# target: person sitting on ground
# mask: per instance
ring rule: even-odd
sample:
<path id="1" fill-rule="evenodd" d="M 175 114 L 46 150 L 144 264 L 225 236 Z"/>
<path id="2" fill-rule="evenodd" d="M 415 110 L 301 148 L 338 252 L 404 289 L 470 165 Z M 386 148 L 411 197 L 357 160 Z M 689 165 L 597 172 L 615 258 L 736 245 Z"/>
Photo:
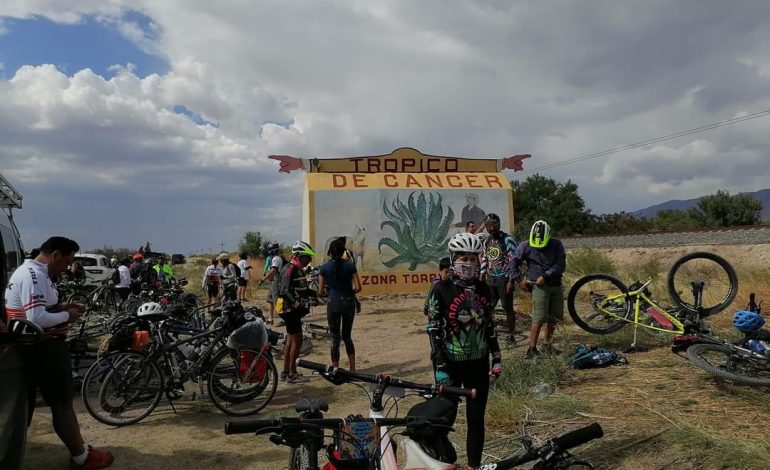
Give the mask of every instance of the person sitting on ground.
<path id="1" fill-rule="evenodd" d="M 355 348 L 351 335 L 353 323 L 356 311 L 355 294 L 361 291 L 361 284 L 355 264 L 344 260 L 345 249 L 343 241 L 335 241 L 330 245 L 329 252 L 331 259 L 320 268 L 319 277 L 318 296 L 326 297 L 328 289 L 327 318 L 332 339 L 331 352 L 331 359 L 333 367 L 339 367 L 341 339 L 344 342 L 350 371 L 355 371 Z"/>
<path id="2" fill-rule="evenodd" d="M 550 237 L 550 227 L 545 221 L 539 220 L 532 225 L 529 239 L 518 246 L 514 256 L 514 269 L 518 273 L 523 263 L 527 262 L 528 272 L 527 277 L 523 278 L 520 283 L 522 290 L 532 286 L 532 322 L 530 328 L 529 347 L 526 353 L 526 358 L 531 359 L 537 358 L 540 354 L 537 348 L 538 340 L 542 326 L 545 325 L 545 335 L 543 339 L 543 352 L 547 354 L 559 354 L 552 346 L 553 334 L 557 324 L 563 317 L 563 296 L 562 277 L 566 267 L 566 254 L 562 244 L 558 239 Z"/>
<path id="3" fill-rule="evenodd" d="M 211 310 L 211 304 L 215 303 L 218 299 L 220 294 L 220 281 L 221 271 L 219 267 L 217 258 L 213 258 L 210 265 L 206 269 L 203 276 L 201 287 L 207 294 L 208 298 L 207 302 L 209 313 Z"/>
<path id="4" fill-rule="evenodd" d="M 460 233 L 453 236 L 448 243 L 453 270 L 449 278 L 433 285 L 425 301 L 425 310 L 428 321 L 428 331 L 436 383 L 476 389 L 476 398 L 466 402 L 467 431 L 466 442 L 468 466 L 474 468 L 480 465 L 485 436 L 484 417 L 488 397 L 490 376 L 497 377 L 502 373 L 501 353 L 495 332 L 490 287 L 487 283 L 480 281 L 480 253 L 483 245 L 476 234 Z"/>
<path id="5" fill-rule="evenodd" d="M 230 261 L 228 253 L 221 253 L 218 257 L 221 267 L 221 273 L 220 277 L 221 281 L 223 296 L 223 300 L 236 300 L 237 292 L 238 276 L 234 266 Z"/>

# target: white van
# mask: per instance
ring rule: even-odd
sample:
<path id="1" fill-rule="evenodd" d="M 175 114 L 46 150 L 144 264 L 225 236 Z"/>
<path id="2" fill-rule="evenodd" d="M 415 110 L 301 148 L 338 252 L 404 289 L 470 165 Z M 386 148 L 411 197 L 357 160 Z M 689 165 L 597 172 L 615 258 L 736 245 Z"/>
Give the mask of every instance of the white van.
<path id="1" fill-rule="evenodd" d="M 0 272 L 0 282 L 2 282 L 2 291 L 4 292 L 8 279 L 18 266 L 24 262 L 25 254 L 19 232 L 13 220 L 13 208 L 22 208 L 22 197 L 1 174 L 0 176 L 0 262 L 3 268 Z"/>
<path id="2" fill-rule="evenodd" d="M 86 276 L 86 285 L 93 285 L 100 286 L 104 280 L 112 279 L 111 278 L 115 270 L 116 269 L 111 267 L 109 259 L 105 256 L 100 254 L 84 253 L 76 253 L 74 261 L 79 263 L 84 269 Z"/>

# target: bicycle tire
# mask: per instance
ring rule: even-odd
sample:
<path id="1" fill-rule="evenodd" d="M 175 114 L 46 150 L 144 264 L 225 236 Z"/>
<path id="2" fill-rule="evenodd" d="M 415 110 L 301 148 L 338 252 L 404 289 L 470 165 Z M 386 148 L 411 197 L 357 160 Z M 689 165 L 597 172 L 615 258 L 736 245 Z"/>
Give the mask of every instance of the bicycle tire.
<path id="1" fill-rule="evenodd" d="M 303 329 L 311 335 L 311 339 L 315 339 L 318 337 L 327 339 L 331 339 L 331 334 L 330 330 L 328 326 L 310 323 L 303 322 Z"/>
<path id="2" fill-rule="evenodd" d="M 606 281 L 617 289 L 621 293 L 627 293 L 629 288 L 621 281 L 613 276 L 606 274 L 596 273 L 584 276 L 578 279 L 573 285 L 568 293 L 567 304 L 570 316 L 578 327 L 588 332 L 601 335 L 613 333 L 621 329 L 628 324 L 628 321 L 614 318 L 596 311 L 595 307 L 589 303 L 593 312 L 592 314 L 579 313 L 576 303 L 579 301 L 578 297 L 584 295 L 587 301 L 593 291 L 586 293 L 581 293 L 581 288 L 594 281 Z M 589 325 L 590 319 L 601 317 L 609 324 L 605 327 L 600 327 Z M 626 301 L 623 306 L 625 314 L 624 318 L 628 319 L 631 314 L 630 304 Z"/>
<path id="3" fill-rule="evenodd" d="M 98 421 L 104 424 L 115 426 L 122 426 L 136 423 L 147 417 L 158 405 L 162 397 L 164 388 L 163 376 L 157 364 L 147 357 L 141 354 L 132 352 L 117 352 L 108 355 L 94 362 L 88 370 L 83 380 L 81 391 L 84 404 L 89 414 Z M 128 374 L 138 374 L 132 379 L 141 384 L 139 390 L 134 390 L 127 396 L 125 390 L 120 390 L 122 403 L 114 404 L 108 403 L 108 399 L 117 397 L 106 396 L 107 391 L 106 387 L 118 380 L 121 387 L 125 387 L 125 380 L 129 379 Z M 146 407 L 135 416 L 124 418 L 114 417 L 118 412 L 122 413 L 131 403 L 147 403 Z M 154 375 L 159 382 L 157 386 L 145 391 Z M 146 374 L 149 369 L 150 374 L 142 380 L 136 378 Z M 133 366 L 140 365 L 138 370 Z M 126 369 L 120 373 L 122 367 Z M 97 392 L 92 395 L 91 390 Z"/>
<path id="4" fill-rule="evenodd" d="M 66 300 L 67 303 L 80 304 L 78 305 L 91 306 L 91 297 L 81 292 L 76 292 L 68 296 Z"/>
<path id="5" fill-rule="evenodd" d="M 691 346 L 687 349 L 687 356 L 693 364 L 702 369 L 722 379 L 738 384 L 744 385 L 765 387 L 770 386 L 770 368 L 764 369 L 767 374 L 767 378 L 758 378 L 743 374 L 735 371 L 734 367 L 741 365 L 741 363 L 750 367 L 751 359 L 735 354 L 729 346 L 720 344 L 704 343 Z M 725 355 L 727 359 L 726 363 L 733 370 L 725 370 L 724 368 L 716 366 L 703 357 L 706 352 L 714 352 Z"/>
<path id="6" fill-rule="evenodd" d="M 224 413 L 231 416 L 247 416 L 257 413 L 271 401 L 277 389 L 278 381 L 278 371 L 270 355 L 262 354 L 259 360 L 264 362 L 265 371 L 262 379 L 258 382 L 243 382 L 238 369 L 241 351 L 248 351 L 258 355 L 259 351 L 251 350 L 233 350 L 225 347 L 218 351 L 212 360 L 208 380 L 208 394 L 214 405 Z M 232 360 L 232 364 L 227 363 Z"/>
<path id="7" fill-rule="evenodd" d="M 310 469 L 310 451 L 307 446 L 303 444 L 296 448 L 293 448 L 290 454 L 288 466 L 289 470 L 303 470 Z"/>
<path id="8" fill-rule="evenodd" d="M 670 269 L 667 276 L 667 287 L 669 296 L 679 307 L 690 313 L 698 313 L 702 316 L 709 316 L 720 312 L 727 308 L 734 300 L 738 292 L 738 278 L 734 269 L 727 260 L 715 254 L 706 252 L 695 252 L 683 256 L 676 260 Z M 692 269 L 697 270 L 696 260 L 709 260 L 717 264 L 712 268 L 721 268 L 720 276 L 725 276 L 727 281 L 726 292 L 714 294 L 708 292 L 709 282 L 704 288 L 704 299 L 706 294 L 715 295 L 718 300 L 712 305 L 704 305 L 699 309 L 695 307 L 694 303 L 687 302 L 682 298 L 682 294 L 688 291 L 687 286 L 695 279 L 677 279 L 677 274 L 685 270 L 685 264 L 690 263 Z M 718 285 L 718 281 L 711 281 L 712 291 L 715 286 L 721 291 L 724 287 Z"/>

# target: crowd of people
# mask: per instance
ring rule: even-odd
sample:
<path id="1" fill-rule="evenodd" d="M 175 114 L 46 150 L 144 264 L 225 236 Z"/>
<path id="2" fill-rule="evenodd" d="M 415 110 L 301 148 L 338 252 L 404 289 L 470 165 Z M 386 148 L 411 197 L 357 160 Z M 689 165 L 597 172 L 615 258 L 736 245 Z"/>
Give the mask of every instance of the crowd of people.
<path id="1" fill-rule="evenodd" d="M 529 239 L 517 244 L 512 236 L 500 230 L 500 218 L 490 212 L 482 222 L 486 234 L 477 234 L 472 226 L 450 238 L 448 245 L 449 257 L 439 259 L 439 277 L 431 286 L 424 305 L 434 374 L 436 383 L 477 389 L 477 397 L 466 404 L 468 465 L 479 466 L 484 442 L 484 420 L 490 381 L 502 373 L 502 355 L 495 331 L 494 310 L 499 301 L 507 317 L 508 342 L 512 347 L 516 316 L 512 306 L 515 285 L 532 293 L 532 321 L 526 358 L 535 359 L 546 354 L 558 354 L 552 344 L 555 326 L 563 317 L 562 277 L 567 263 L 562 243 L 550 235 L 550 226 L 544 221 L 538 221 L 531 227 Z M 72 468 L 95 469 L 107 467 L 115 460 L 111 453 L 93 448 L 84 441 L 73 406 L 74 389 L 68 351 L 64 340 L 68 327 L 81 316 L 82 307 L 59 301 L 55 283 L 66 276 L 78 276 L 74 257 L 79 248 L 76 242 L 63 237 L 51 237 L 11 276 L 6 291 L 6 315 L 0 328 L 0 367 L 4 376 L 0 386 L 0 417 L 3 422 L 0 461 L 4 468 L 17 468 L 24 451 L 25 430 L 34 409 L 35 394 L 39 390 L 52 413 L 54 430 L 70 452 Z M 303 383 L 306 379 L 297 370 L 296 362 L 302 347 L 302 318 L 309 313 L 308 301 L 318 295 L 327 297 L 327 319 L 332 339 L 329 358 L 335 367 L 340 366 L 340 348 L 344 344 L 349 370 L 356 371 L 356 351 L 352 336 L 355 314 L 361 309 L 356 296 L 362 288 L 353 255 L 346 249 L 344 236 L 330 242 L 326 262 L 319 268 L 317 292 L 308 287 L 307 269 L 316 253 L 308 243 L 299 240 L 291 246 L 291 259 L 284 259 L 277 244 L 268 247 L 268 256 L 259 285 L 270 282 L 267 297 L 270 308 L 268 323 L 273 323 L 275 314 L 283 321 L 287 335 L 281 379 L 288 383 Z M 201 285 L 211 303 L 221 298 L 244 301 L 251 270 L 246 253 L 241 253 L 238 262 L 232 264 L 227 254 L 218 255 L 205 270 Z M 138 253 L 131 259 L 118 260 L 118 291 L 125 296 L 139 283 L 171 283 L 175 274 L 163 257 L 149 263 Z M 45 339 L 14 348 L 8 345 L 25 334 L 41 336 Z M 537 342 L 544 327 L 541 349 Z"/>

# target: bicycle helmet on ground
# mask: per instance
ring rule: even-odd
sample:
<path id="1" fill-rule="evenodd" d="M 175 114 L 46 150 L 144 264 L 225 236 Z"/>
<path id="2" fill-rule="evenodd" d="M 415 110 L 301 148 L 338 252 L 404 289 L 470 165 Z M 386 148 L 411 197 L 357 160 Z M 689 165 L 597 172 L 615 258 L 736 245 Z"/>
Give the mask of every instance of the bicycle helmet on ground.
<path id="1" fill-rule="evenodd" d="M 298 240 L 292 246 L 292 253 L 296 255 L 312 256 L 316 256 L 316 254 L 311 246 L 306 242 Z"/>
<path id="2" fill-rule="evenodd" d="M 137 317 L 143 317 L 153 315 L 164 314 L 163 307 L 159 303 L 155 302 L 148 302 L 141 305 L 137 310 Z"/>
<path id="3" fill-rule="evenodd" d="M 548 243 L 550 239 L 550 227 L 546 222 L 542 220 L 538 220 L 532 226 L 529 239 L 529 243 L 530 247 L 537 248 L 544 248 Z"/>
<path id="4" fill-rule="evenodd" d="M 764 325 L 765 321 L 763 317 L 755 312 L 744 310 L 739 310 L 734 314 L 733 321 L 733 325 L 739 330 L 743 332 L 750 332 L 758 330 Z"/>

